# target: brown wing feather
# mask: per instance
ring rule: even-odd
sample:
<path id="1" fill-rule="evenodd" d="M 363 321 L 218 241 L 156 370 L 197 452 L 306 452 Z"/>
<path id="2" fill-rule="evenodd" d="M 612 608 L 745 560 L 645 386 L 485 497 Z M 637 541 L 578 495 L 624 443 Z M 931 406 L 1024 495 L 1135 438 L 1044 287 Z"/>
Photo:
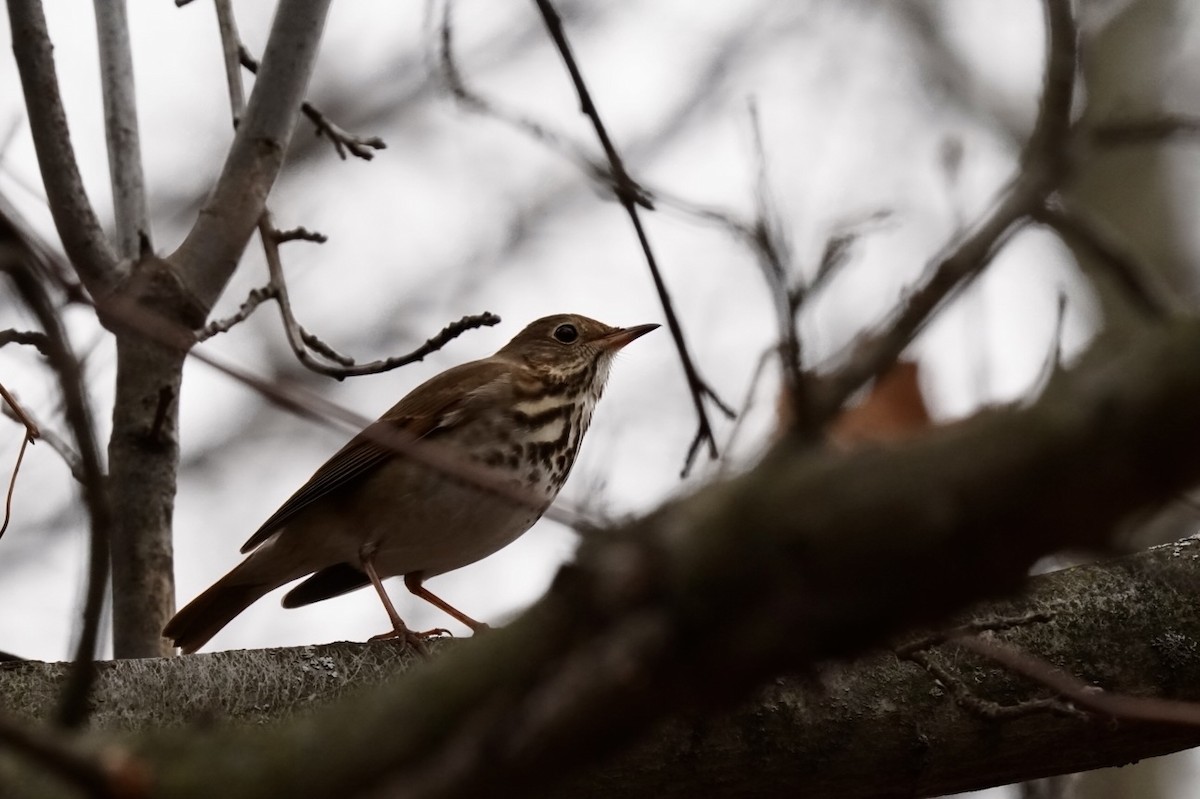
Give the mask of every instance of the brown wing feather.
<path id="1" fill-rule="evenodd" d="M 470 418 L 483 401 L 487 401 L 511 376 L 512 365 L 493 359 L 486 359 L 453 367 L 420 385 L 336 453 L 259 528 L 241 548 L 241 552 L 246 553 L 256 548 L 312 503 L 343 487 L 353 484 L 398 454 L 386 444 L 387 437 L 398 431 L 415 439 L 432 438 Z"/>

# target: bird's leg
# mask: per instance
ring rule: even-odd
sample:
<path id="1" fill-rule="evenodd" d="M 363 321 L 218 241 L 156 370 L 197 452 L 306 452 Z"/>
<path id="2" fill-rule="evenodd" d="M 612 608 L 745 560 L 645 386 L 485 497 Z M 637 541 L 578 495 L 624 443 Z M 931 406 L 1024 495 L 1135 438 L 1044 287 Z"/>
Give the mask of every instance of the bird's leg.
<path id="1" fill-rule="evenodd" d="M 474 633 L 489 630 L 489 625 L 475 620 L 455 608 L 431 592 L 423 586 L 424 575 L 420 572 L 415 572 L 405 575 L 404 580 L 405 585 L 411 593 L 429 602 L 455 618 L 471 629 Z"/>
<path id="2" fill-rule="evenodd" d="M 371 637 L 369 641 L 386 640 L 399 638 L 426 658 L 430 655 L 423 639 L 449 632 L 441 628 L 420 632 L 410 630 L 400 617 L 385 589 L 373 563 L 374 551 L 364 552 L 361 558 L 363 568 L 379 596 L 392 623 L 394 630 Z"/>

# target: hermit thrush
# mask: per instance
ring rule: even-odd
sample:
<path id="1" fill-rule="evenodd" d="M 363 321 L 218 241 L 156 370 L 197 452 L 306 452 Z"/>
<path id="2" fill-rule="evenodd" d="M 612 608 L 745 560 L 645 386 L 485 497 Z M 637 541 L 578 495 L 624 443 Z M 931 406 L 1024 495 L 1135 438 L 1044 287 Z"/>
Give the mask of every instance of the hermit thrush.
<path id="1" fill-rule="evenodd" d="M 239 565 L 177 613 L 163 631 L 186 653 L 194 652 L 248 606 L 273 589 L 307 575 L 311 576 L 284 596 L 283 607 L 298 607 L 372 584 L 389 614 L 393 630 L 375 638 L 401 638 L 420 649 L 426 633 L 410 631 L 397 614 L 380 580 L 402 574 L 408 590 L 438 607 L 476 631 L 485 627 L 428 591 L 422 581 L 485 558 L 518 538 L 544 513 L 566 480 L 617 351 L 658 325 L 614 328 L 579 315 L 556 315 L 534 321 L 495 355 L 449 369 L 422 384 L 342 448 L 263 524 L 241 549 L 250 553 Z"/>

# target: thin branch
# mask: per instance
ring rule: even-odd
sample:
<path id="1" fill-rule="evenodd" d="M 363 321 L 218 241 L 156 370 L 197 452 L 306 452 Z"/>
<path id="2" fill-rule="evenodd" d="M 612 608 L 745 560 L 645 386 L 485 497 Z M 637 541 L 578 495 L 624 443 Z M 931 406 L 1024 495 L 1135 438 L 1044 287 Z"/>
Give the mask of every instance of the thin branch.
<path id="1" fill-rule="evenodd" d="M 381 373 L 422 360 L 468 330 L 495 325 L 501 321 L 499 317 L 489 312 L 465 317 L 446 326 L 442 331 L 408 354 L 356 365 L 354 359 L 339 353 L 319 338 L 303 328 L 296 319 L 291 304 L 278 246 L 279 234 L 273 226 L 270 213 L 265 210 L 258 226 L 269 271 L 269 286 L 273 288 L 287 340 L 300 363 L 312 371 L 340 379 L 360 375 Z M 313 351 L 326 360 L 314 358 Z"/>
<path id="2" fill-rule="evenodd" d="M 40 437 L 40 431 L 39 427 L 26 410 L 8 390 L 0 382 L 0 398 L 5 402 L 7 409 L 11 411 L 13 418 L 26 428 L 26 438 L 31 441 Z"/>
<path id="3" fill-rule="evenodd" d="M 361 159 L 369 161 L 374 159 L 374 151 L 386 149 L 386 144 L 379 136 L 365 137 L 350 133 L 336 124 L 308 101 L 303 101 L 300 107 L 301 112 L 314 124 L 316 136 L 325 136 L 334 147 L 337 154 L 344 161 L 347 157 L 347 152 Z M 239 43 L 238 56 L 240 64 L 253 74 L 257 75 L 259 64 L 244 46 Z"/>
<path id="4" fill-rule="evenodd" d="M 328 242 L 328 237 L 320 232 L 311 231 L 303 226 L 287 230 L 275 230 L 275 241 L 280 244 L 292 241 L 304 241 L 312 243 L 322 244 Z"/>
<path id="5" fill-rule="evenodd" d="M 938 310 L 958 290 L 983 271 L 1006 241 L 1038 211 L 1066 175 L 1077 62 L 1077 30 L 1070 0 L 1045 0 L 1047 63 L 1038 118 L 1021 158 L 1020 171 L 996 206 L 943 255 L 933 261 L 920 285 L 913 289 L 878 331 L 861 337 L 839 367 L 816 387 L 814 402 L 816 419 L 831 418 L 856 389 L 892 364 Z"/>
<path id="6" fill-rule="evenodd" d="M 1124 146 L 1163 142 L 1176 137 L 1193 137 L 1200 134 L 1200 117 L 1187 115 L 1168 115 L 1162 117 L 1143 119 L 1115 120 L 1100 124 L 1091 129 L 1088 134 L 1092 143 L 1098 146 L 1109 147 Z"/>
<path id="7" fill-rule="evenodd" d="M 275 181 L 297 121 L 297 113 L 312 72 L 330 0 L 281 0 L 276 10 L 261 69 L 217 184 L 187 237 L 169 260 L 177 265 L 201 307 L 210 308 L 223 291 L 263 211 L 269 190 Z"/>
<path id="8" fill-rule="evenodd" d="M 465 331 L 476 327 L 498 324 L 500 318 L 490 313 L 467 317 L 449 326 L 436 337 L 408 355 L 357 365 L 353 358 L 341 354 L 299 324 L 293 312 L 279 249 L 280 243 L 298 240 L 321 243 L 327 240 L 325 236 L 302 227 L 284 231 L 275 228 L 268 208 L 263 204 L 257 226 L 268 266 L 269 281 L 266 287 L 254 290 L 234 315 L 206 326 L 197 337 L 199 341 L 229 329 L 246 318 L 266 299 L 274 299 L 279 307 L 286 337 L 300 363 L 313 371 L 342 379 L 346 377 L 387 371 L 422 359 Z M 236 127 L 243 111 L 239 66 L 244 66 L 254 74 L 258 73 L 259 65 L 242 46 L 229 0 L 218 0 L 218 18 L 228 80 L 231 113 Z M 313 351 L 334 365 L 312 357 Z"/>
<path id="9" fill-rule="evenodd" d="M 906 641 L 894 647 L 893 651 L 900 657 L 906 657 L 913 652 L 926 650 L 953 640 L 986 632 L 999 632 L 1052 622 L 1056 618 L 1056 614 L 1042 610 L 1035 610 L 1023 614 L 1012 616 L 985 616 L 957 626 L 934 631 Z"/>
<path id="10" fill-rule="evenodd" d="M 1034 211 L 1033 218 L 1052 229 L 1067 242 L 1091 254 L 1097 263 L 1112 276 L 1130 305 L 1148 319 L 1162 320 L 1174 312 L 1173 304 L 1166 291 L 1155 282 L 1149 272 L 1137 257 L 1101 227 L 1098 222 L 1086 218 L 1082 209 L 1065 207 L 1059 202 L 1046 205 Z"/>
<path id="11" fill-rule="evenodd" d="M 748 107 L 756 167 L 755 206 L 752 246 L 768 289 L 776 307 L 779 342 L 777 347 L 783 380 L 782 393 L 789 410 L 790 419 L 784 434 L 796 436 L 799 441 L 814 442 L 819 439 L 820 429 L 811 417 L 810 380 L 803 368 L 803 354 L 799 328 L 799 312 L 804 300 L 804 292 L 790 289 L 791 276 L 794 270 L 791 266 L 791 246 L 784 234 L 769 179 L 767 158 L 757 107 L 752 99 Z"/>
<path id="12" fill-rule="evenodd" d="M 251 290 L 246 299 L 239 307 L 237 312 L 228 317 L 211 322 L 196 333 L 196 343 L 203 342 L 216 335 L 227 332 L 240 323 L 244 321 L 265 301 L 277 298 L 277 291 L 273 285 L 269 284 Z"/>
<path id="13" fill-rule="evenodd" d="M 34 347 L 44 356 L 48 355 L 49 344 L 45 335 L 35 331 L 20 331 L 12 329 L 0 330 L 0 348 L 11 343 L 25 345 Z"/>
<path id="14" fill-rule="evenodd" d="M 581 105 L 581 110 L 591 121 L 609 164 L 613 191 L 630 218 L 648 266 L 683 368 L 697 417 L 697 432 L 687 454 L 681 474 L 686 477 L 701 446 L 706 444 L 710 458 L 716 459 L 719 453 L 714 433 L 708 417 L 705 400 L 712 400 L 714 405 L 731 419 L 734 411 L 720 399 L 710 385 L 700 376 L 689 352 L 682 328 L 676 315 L 671 298 L 650 245 L 638 211 L 639 206 L 653 211 L 653 206 L 647 194 L 629 175 L 619 153 L 608 134 L 573 55 L 560 18 L 550 0 L 535 0 L 550 35 L 569 73 Z"/>
<path id="15" fill-rule="evenodd" d="M 605 185 L 615 185 L 609 165 L 592 157 L 582 144 L 526 115 L 502 107 L 468 86 L 454 56 L 452 14 L 453 3 L 448 0 L 444 3 L 440 29 L 440 46 L 438 56 L 438 66 L 446 88 L 452 96 L 465 110 L 501 121 L 563 156 L 587 174 Z"/>
<path id="16" fill-rule="evenodd" d="M 82 485 L 86 479 L 79 455 L 68 442 L 52 429 L 39 422 L 28 409 L 24 409 L 24 414 L 38 426 L 38 438 L 55 451 L 67 466 L 73 478 Z M 7 405 L 3 409 L 4 415 L 16 421 L 23 423 Z"/>
<path id="17" fill-rule="evenodd" d="M 1035 388 L 1031 394 L 1035 395 L 1049 385 L 1051 381 L 1061 373 L 1063 368 L 1063 339 L 1068 299 L 1066 292 L 1060 287 L 1057 293 L 1055 324 L 1047 354 L 1037 377 L 1032 384 Z"/>
<path id="18" fill-rule="evenodd" d="M 152 250 L 141 155 L 134 76 L 125 0 L 94 0 L 106 134 L 116 230 L 116 248 L 123 259 L 136 260 L 143 252 Z"/>
<path id="19" fill-rule="evenodd" d="M 238 127 L 240 117 L 245 107 L 244 87 L 239 66 L 241 49 L 240 38 L 236 24 L 236 19 L 233 13 L 231 0 L 215 0 L 215 5 L 229 100 L 234 129 Z"/>
<path id="20" fill-rule="evenodd" d="M 0 526 L 0 538 L 5 533 L 11 519 L 12 503 L 16 482 L 26 449 L 28 445 L 35 442 L 40 435 L 38 427 L 18 401 L 11 394 L 0 382 L 0 399 L 4 400 L 6 406 L 25 428 L 25 434 L 22 439 L 5 498 L 5 508 L 3 522 Z"/>
<path id="21" fill-rule="evenodd" d="M 124 270 L 110 245 L 86 193 L 74 153 L 58 83 L 53 52 L 40 0 L 8 0 L 12 45 L 20 76 L 36 152 L 52 216 L 67 255 L 89 292 L 95 297 L 104 297 L 123 278 Z"/>
<path id="22" fill-rule="evenodd" d="M 972 636 L 955 639 L 955 643 L 997 662 L 1006 668 L 1050 688 L 1073 704 L 1086 709 L 1124 720 L 1200 726 L 1200 703 L 1108 693 L 1097 686 L 1086 683 L 1073 675 L 1029 654 L 994 639 Z"/>
<path id="23" fill-rule="evenodd" d="M 1060 699 L 1050 698 L 1025 700 L 1011 704 L 1003 704 L 981 697 L 973 690 L 956 674 L 925 651 L 913 651 L 905 654 L 904 657 L 920 666 L 942 685 L 951 692 L 957 704 L 983 718 L 990 719 L 1010 719 L 1037 713 L 1049 712 L 1078 717 L 1085 715 Z"/>
<path id="24" fill-rule="evenodd" d="M 776 347 L 769 346 L 759 355 L 754 369 L 748 382 L 746 392 L 737 413 L 723 447 L 723 452 L 718 471 L 718 475 L 724 475 L 731 468 L 730 455 L 741 432 L 746 418 L 755 401 L 758 388 L 766 371 L 766 366 L 776 352 Z"/>

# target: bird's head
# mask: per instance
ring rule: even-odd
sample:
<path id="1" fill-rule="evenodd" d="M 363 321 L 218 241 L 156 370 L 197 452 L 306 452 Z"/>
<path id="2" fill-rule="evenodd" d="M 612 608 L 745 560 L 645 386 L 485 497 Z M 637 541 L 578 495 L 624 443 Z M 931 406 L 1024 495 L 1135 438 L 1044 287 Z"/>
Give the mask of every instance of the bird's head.
<path id="1" fill-rule="evenodd" d="M 551 377 L 571 381 L 572 377 L 588 375 L 591 382 L 598 380 L 602 385 L 613 357 L 624 346 L 660 325 L 648 324 L 625 328 L 613 327 L 578 314 L 561 314 L 541 318 L 531 323 L 499 351 L 498 355 L 520 362 L 535 371 Z"/>

